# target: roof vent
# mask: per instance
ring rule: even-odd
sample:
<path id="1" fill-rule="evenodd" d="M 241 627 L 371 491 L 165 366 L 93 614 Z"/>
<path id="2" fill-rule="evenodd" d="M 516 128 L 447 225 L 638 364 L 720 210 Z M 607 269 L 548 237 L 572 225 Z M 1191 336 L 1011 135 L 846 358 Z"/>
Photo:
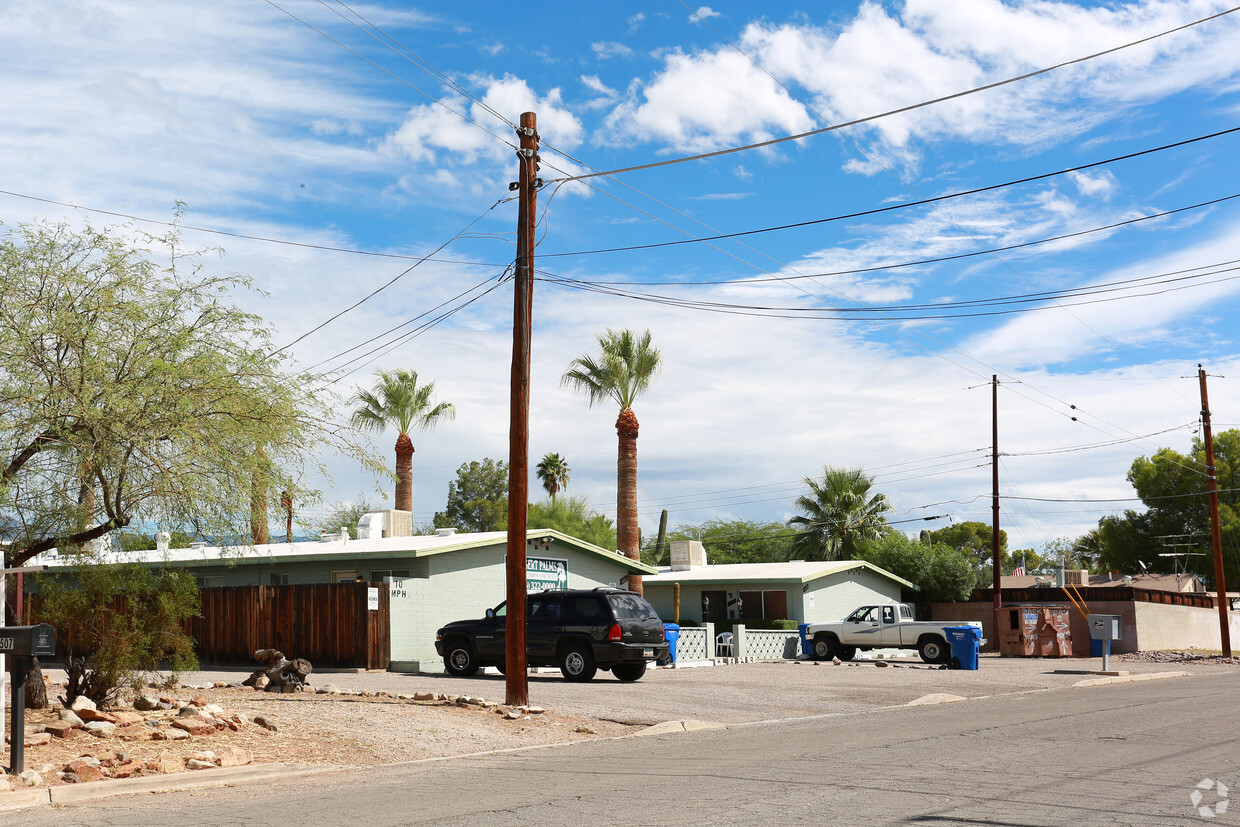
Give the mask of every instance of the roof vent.
<path id="1" fill-rule="evenodd" d="M 705 550 L 703 544 L 698 541 L 675 541 L 670 544 L 670 552 L 671 570 L 676 571 L 686 571 L 696 567 L 701 567 L 707 565 Z"/>
<path id="2" fill-rule="evenodd" d="M 444 528 L 436 528 L 436 535 L 441 537 L 445 537 L 452 536 L 456 533 L 456 527 L 448 527 Z"/>
<path id="3" fill-rule="evenodd" d="M 202 541 L 195 541 L 188 544 L 190 545 L 187 547 L 191 549 L 196 549 L 200 550 L 206 548 L 206 543 Z"/>

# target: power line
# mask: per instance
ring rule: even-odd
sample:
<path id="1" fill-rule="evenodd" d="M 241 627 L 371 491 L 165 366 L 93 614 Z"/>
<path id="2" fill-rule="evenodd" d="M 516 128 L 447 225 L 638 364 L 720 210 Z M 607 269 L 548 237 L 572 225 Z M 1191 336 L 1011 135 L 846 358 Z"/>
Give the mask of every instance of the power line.
<path id="1" fill-rule="evenodd" d="M 855 218 L 869 216 L 937 203 L 953 199 L 1051 178 L 1139 157 L 1239 132 L 1240 126 L 1225 130 L 1153 148 L 1056 171 L 1049 172 L 1005 182 L 889 206 L 763 228 L 726 233 L 713 236 L 674 240 L 650 244 L 558 253 L 540 253 L 541 257 L 561 257 L 644 250 L 717 240 L 732 239 L 753 235 L 806 227 Z"/>
<path id="2" fill-rule="evenodd" d="M 468 224 L 465 228 L 443 243 L 428 255 L 423 257 L 406 269 L 350 306 L 338 312 L 292 341 L 272 352 L 269 357 L 280 353 L 311 335 L 337 319 L 350 312 L 392 285 L 419 266 L 432 256 L 439 252 L 458 239 L 471 227 L 505 201 L 502 198 Z"/>
<path id="3" fill-rule="evenodd" d="M 625 173 L 717 157 L 803 139 L 822 134 L 912 111 L 1036 77 L 1069 66 L 1085 62 L 1158 39 L 1225 16 L 1238 11 L 1240 7 L 1233 7 L 1222 12 L 1134 41 L 1010 78 L 915 104 L 801 133 L 742 146 L 735 147 L 674 159 L 606 171 L 595 171 L 588 174 L 551 179 L 548 183 L 563 181 L 578 181 L 601 176 L 613 176 Z"/>

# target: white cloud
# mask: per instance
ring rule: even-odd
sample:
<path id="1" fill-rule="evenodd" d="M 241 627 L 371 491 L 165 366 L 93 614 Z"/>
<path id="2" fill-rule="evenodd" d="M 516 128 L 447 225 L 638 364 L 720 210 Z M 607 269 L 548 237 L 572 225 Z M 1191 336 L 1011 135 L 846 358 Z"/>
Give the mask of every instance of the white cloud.
<path id="1" fill-rule="evenodd" d="M 1069 179 L 1077 188 L 1081 195 L 1089 197 L 1108 198 L 1115 192 L 1119 185 L 1118 180 L 1108 169 L 1098 173 L 1076 172 L 1068 174 Z"/>
<path id="2" fill-rule="evenodd" d="M 668 142 L 678 148 L 691 151 L 709 150 L 741 141 L 758 140 L 775 135 L 807 130 L 812 124 L 804 108 L 742 55 L 724 51 L 696 55 L 674 54 L 667 58 L 664 71 L 638 93 L 630 89 L 629 98 L 608 117 L 608 125 L 625 135 L 639 135 Z"/>
<path id="3" fill-rule="evenodd" d="M 717 11 L 708 6 L 700 6 L 689 18 L 691 22 L 697 23 L 710 18 L 723 16 Z"/>
<path id="4" fill-rule="evenodd" d="M 632 49 L 622 43 L 614 42 L 600 42 L 591 43 L 592 50 L 597 57 L 604 60 L 625 57 L 632 55 Z"/>
<path id="5" fill-rule="evenodd" d="M 613 97 L 618 96 L 618 92 L 604 84 L 597 75 L 591 75 L 587 76 L 581 76 L 580 80 L 586 87 L 602 95 Z"/>

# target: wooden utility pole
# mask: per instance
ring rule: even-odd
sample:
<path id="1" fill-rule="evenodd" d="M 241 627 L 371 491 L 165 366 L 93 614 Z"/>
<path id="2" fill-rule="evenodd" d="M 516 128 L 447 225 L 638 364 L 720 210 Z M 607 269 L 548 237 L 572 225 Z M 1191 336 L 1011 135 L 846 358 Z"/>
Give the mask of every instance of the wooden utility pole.
<path id="1" fill-rule="evenodd" d="M 532 301 L 538 159 L 538 137 L 535 113 L 525 112 L 520 117 L 518 158 L 519 174 L 517 183 L 518 203 L 517 253 L 515 264 L 513 344 L 510 401 L 509 499 L 506 570 L 506 704 L 524 705 L 529 703 L 526 650 L 526 560 L 529 463 L 528 440 Z"/>
<path id="2" fill-rule="evenodd" d="M 1000 519 L 999 479 L 998 424 L 997 419 L 998 411 L 997 398 L 998 384 L 997 375 L 992 375 L 992 563 L 994 634 L 996 647 L 999 643 L 1000 627 L 1000 610 L 1002 605 L 1001 586 L 1001 542 Z"/>
<path id="3" fill-rule="evenodd" d="M 1214 457 L 1210 414 L 1208 402 L 1206 373 L 1200 364 L 1198 374 L 1200 389 L 1204 442 L 1206 453 L 1206 470 L 1217 599 L 1220 623 L 1220 633 L 1223 657 L 1232 658 L 1229 623 L 1229 610 L 1222 556 L 1217 487 L 1217 476 Z"/>

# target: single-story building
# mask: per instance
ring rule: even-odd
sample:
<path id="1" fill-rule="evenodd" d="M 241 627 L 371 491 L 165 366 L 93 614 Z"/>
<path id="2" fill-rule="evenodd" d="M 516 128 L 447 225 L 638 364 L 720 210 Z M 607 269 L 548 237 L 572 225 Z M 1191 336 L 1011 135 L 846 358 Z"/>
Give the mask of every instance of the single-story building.
<path id="1" fill-rule="evenodd" d="M 358 581 L 389 584 L 390 610 L 391 669 L 395 671 L 439 671 L 443 666 L 434 648 L 435 631 L 449 621 L 479 617 L 506 599 L 507 532 L 459 533 L 447 528 L 426 536 L 387 536 L 391 530 L 366 530 L 376 515 L 365 515 L 359 535 L 376 534 L 351 540 L 345 532 L 325 536 L 318 541 L 264 544 L 251 547 L 212 547 L 199 544 L 183 549 L 168 549 L 163 537 L 157 550 L 124 554 L 124 559 L 154 566 L 182 567 L 193 570 L 201 586 L 288 585 Z M 527 533 L 527 592 L 553 588 L 624 587 L 629 574 L 653 575 L 657 569 L 553 530 L 529 529 Z M 47 565 L 50 572 L 67 566 L 69 562 L 51 552 L 34 562 Z"/>
<path id="2" fill-rule="evenodd" d="M 680 585 L 680 621 L 681 625 L 718 624 L 730 619 L 787 619 L 802 623 L 841 620 L 858 606 L 874 602 L 899 602 L 902 588 L 916 589 L 914 584 L 869 563 L 861 561 L 795 561 L 763 563 L 708 565 L 702 543 L 695 541 L 671 543 L 671 565 L 659 569 L 657 575 L 642 575 L 644 594 L 661 616 L 670 622 L 675 616 L 674 593 L 676 584 Z"/>

